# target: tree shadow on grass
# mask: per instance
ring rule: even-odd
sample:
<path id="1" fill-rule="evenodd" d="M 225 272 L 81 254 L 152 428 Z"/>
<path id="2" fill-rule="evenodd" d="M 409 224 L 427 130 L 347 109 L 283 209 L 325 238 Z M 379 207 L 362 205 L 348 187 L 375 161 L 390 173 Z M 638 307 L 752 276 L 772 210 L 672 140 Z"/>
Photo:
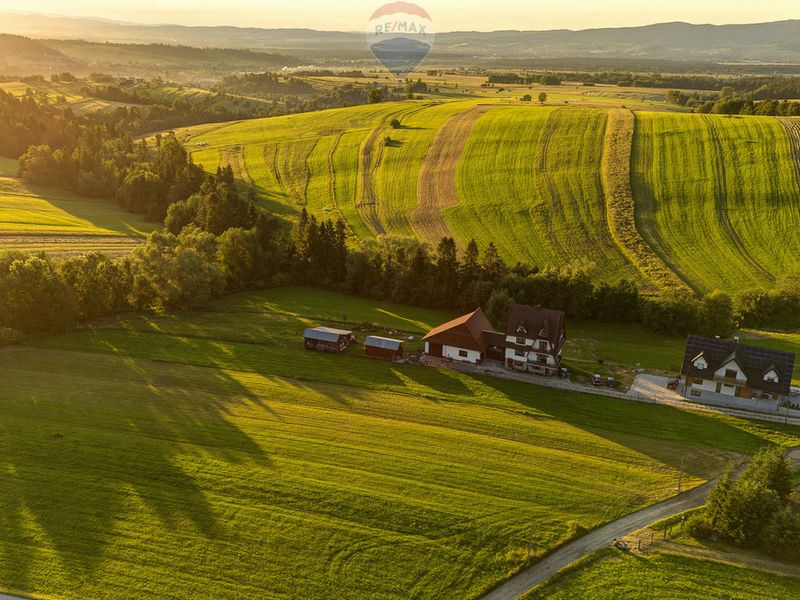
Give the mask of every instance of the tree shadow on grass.
<path id="1" fill-rule="evenodd" d="M 81 581 L 91 579 L 105 560 L 115 560 L 104 553 L 119 526 L 130 527 L 141 510 L 151 513 L 170 536 L 190 531 L 209 541 L 223 534 L 202 485 L 202 474 L 186 469 L 206 459 L 231 463 L 251 462 L 269 467 L 272 463 L 266 451 L 228 416 L 232 405 L 252 395 L 238 382 L 217 371 L 209 371 L 204 382 L 190 379 L 193 373 L 132 360 L 128 357 L 45 352 L 21 348 L 0 350 L 0 377 L 3 381 L 0 426 L 0 585 L 13 589 L 42 593 L 66 593 L 65 589 L 51 589 L 41 575 L 40 563 L 49 553 L 79 591 Z M 205 386 L 224 393 L 206 393 L 201 389 Z"/>
<path id="2" fill-rule="evenodd" d="M 742 454 L 752 454 L 770 443 L 769 432 L 781 431 L 783 427 L 762 423 L 750 430 L 737 426 L 731 419 L 670 407 L 562 390 L 490 377 L 480 377 L 482 382 L 505 395 L 522 408 L 530 408 L 648 457 L 672 468 L 702 479 L 713 478 L 730 459 Z M 752 431 L 759 428 L 765 431 L 764 438 Z"/>

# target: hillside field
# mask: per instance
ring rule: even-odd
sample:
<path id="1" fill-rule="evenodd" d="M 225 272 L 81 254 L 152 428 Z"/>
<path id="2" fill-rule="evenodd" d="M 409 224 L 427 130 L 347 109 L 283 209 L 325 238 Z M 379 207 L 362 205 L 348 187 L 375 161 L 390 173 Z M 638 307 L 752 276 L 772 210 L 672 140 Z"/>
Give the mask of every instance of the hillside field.
<path id="1" fill-rule="evenodd" d="M 800 183 L 800 142 L 797 128 L 772 117 L 733 117 L 665 112 L 635 112 L 635 133 L 616 137 L 614 128 L 626 126 L 627 118 L 608 119 L 609 106 L 620 112 L 619 103 L 592 107 L 558 103 L 521 103 L 510 97 L 445 100 L 428 99 L 357 107 L 180 130 L 196 160 L 209 170 L 230 163 L 243 181 L 254 183 L 265 205 L 289 220 L 304 207 L 319 218 L 343 217 L 355 239 L 367 239 L 384 234 L 411 236 L 436 244 L 446 234 L 454 237 L 462 249 L 473 237 L 483 249 L 491 240 L 509 263 L 526 262 L 541 267 L 588 266 L 597 279 L 611 281 L 630 277 L 645 287 L 669 284 L 671 275 L 648 272 L 649 268 L 665 269 L 700 293 L 717 289 L 732 292 L 777 285 L 784 276 L 800 271 Z M 611 234 L 609 223 L 609 192 L 604 183 L 604 168 L 614 168 L 629 155 L 634 214 L 618 216 L 636 234 L 620 237 Z M 606 152 L 614 153 L 611 167 L 603 161 Z M 627 139 L 621 154 L 611 145 Z M 396 130 L 389 125 L 395 118 L 402 124 Z"/>
<path id="2" fill-rule="evenodd" d="M 303 351 L 302 328 L 331 319 L 378 323 L 416 337 L 445 318 L 443 314 L 309 290 L 283 289 L 228 297 L 206 311 L 154 317 L 131 315 L 98 323 L 95 327 L 0 350 L 3 401 L 0 405 L 0 513 L 0 590 L 73 598 L 190 597 L 212 593 L 217 598 L 280 598 L 301 593 L 305 598 L 476 597 L 523 566 L 531 527 L 535 527 L 534 557 L 577 534 L 671 495 L 683 460 L 686 484 L 695 485 L 717 474 L 723 465 L 770 443 L 800 444 L 794 431 L 746 421 L 542 388 L 522 383 L 362 358 L 359 347 L 337 356 Z"/>
<path id="3" fill-rule="evenodd" d="M 14 250 L 33 252 L 44 251 L 54 255 L 80 254 L 90 251 L 101 251 L 112 256 L 127 253 L 144 240 L 147 234 L 154 229 L 156 225 L 144 221 L 141 217 L 125 212 L 112 201 L 85 198 L 60 190 L 29 185 L 12 176 L 16 171 L 16 161 L 5 159 L 0 161 L 0 252 Z"/>
<path id="4" fill-rule="evenodd" d="M 549 581 L 524 596 L 525 600 L 542 598 L 567 600 L 578 597 L 589 597 L 600 600 L 663 598 L 687 599 L 700 598 L 711 600 L 748 600 L 754 598 L 766 600 L 782 600 L 796 596 L 800 582 L 796 579 L 767 572 L 674 553 L 658 553 L 650 558 L 609 549 L 594 554 L 566 569 Z"/>

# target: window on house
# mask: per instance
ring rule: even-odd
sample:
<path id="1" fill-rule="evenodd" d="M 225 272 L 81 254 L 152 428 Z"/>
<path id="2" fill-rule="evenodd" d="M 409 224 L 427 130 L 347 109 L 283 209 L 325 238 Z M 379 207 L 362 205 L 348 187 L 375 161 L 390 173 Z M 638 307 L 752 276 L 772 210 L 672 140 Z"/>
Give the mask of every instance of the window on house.
<path id="1" fill-rule="evenodd" d="M 516 339 L 516 343 L 520 345 L 525 345 L 526 343 L 526 339 L 521 337 L 517 337 Z"/>
<path id="2" fill-rule="evenodd" d="M 459 357 L 463 358 L 467 358 L 469 354 L 468 355 L 468 351 L 464 350 L 459 350 Z"/>
<path id="3" fill-rule="evenodd" d="M 694 378 L 693 381 L 693 385 L 697 386 L 701 386 L 704 384 L 704 380 L 700 378 Z"/>
<path id="4" fill-rule="evenodd" d="M 701 397 L 702 394 L 701 391 L 697 390 L 692 390 L 691 393 L 691 395 L 697 397 Z"/>
<path id="5" fill-rule="evenodd" d="M 725 374 L 725 378 L 732 379 L 736 379 L 738 372 L 737 370 L 733 369 L 726 369 Z"/>
<path id="6" fill-rule="evenodd" d="M 520 357 L 525 357 L 526 353 L 524 351 L 520 350 L 515 350 L 515 356 Z"/>
<path id="7" fill-rule="evenodd" d="M 539 341 L 539 350 L 543 351 L 547 351 L 548 349 L 548 342 L 544 341 Z"/>

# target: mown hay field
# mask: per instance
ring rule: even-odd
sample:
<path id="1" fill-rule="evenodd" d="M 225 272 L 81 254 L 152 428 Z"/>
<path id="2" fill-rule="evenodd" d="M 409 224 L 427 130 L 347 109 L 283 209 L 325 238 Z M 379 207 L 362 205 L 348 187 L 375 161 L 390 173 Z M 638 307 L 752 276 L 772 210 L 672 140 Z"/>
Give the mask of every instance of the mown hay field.
<path id="1" fill-rule="evenodd" d="M 16 178 L 0 175 L 0 252 L 14 250 L 33 252 L 43 251 L 55 255 L 79 254 L 91 251 L 101 251 L 111 255 L 117 255 L 129 252 L 138 244 L 143 242 L 147 234 L 155 228 L 155 224 L 145 222 L 142 218 L 126 212 L 112 201 L 86 198 L 59 190 L 29 185 Z M 0 165 L 0 174 L 12 172 L 16 161 L 2 161 Z"/>
<path id="2" fill-rule="evenodd" d="M 208 311 L 158 317 L 131 316 L 99 323 L 96 327 L 0 350 L 3 401 L 0 405 L 0 512 L 0 589 L 68 598 L 192 597 L 211 593 L 219 598 L 303 597 L 307 598 L 476 597 L 523 565 L 531 526 L 535 526 L 535 557 L 574 535 L 673 494 L 682 460 L 687 472 L 683 481 L 692 486 L 715 475 L 726 462 L 771 442 L 797 444 L 797 437 L 759 424 L 408 365 L 399 365 L 363 358 L 357 348 L 343 355 L 322 355 L 302 350 L 302 328 L 327 318 L 374 322 L 417 336 L 445 315 L 307 290 L 276 290 L 227 298 Z"/>
<path id="3" fill-rule="evenodd" d="M 633 160 L 633 189 L 637 204 L 637 221 L 643 236 L 672 268 L 701 291 L 720 289 L 728 291 L 768 287 L 784 276 L 800 271 L 800 193 L 791 146 L 785 129 L 777 119 L 766 117 L 732 117 L 713 115 L 682 115 L 658 113 L 637 113 Z"/>
<path id="4" fill-rule="evenodd" d="M 590 266 L 595 279 L 609 281 L 630 277 L 648 289 L 685 285 L 702 292 L 717 289 L 732 292 L 772 286 L 798 270 L 800 210 L 800 141 L 792 139 L 794 128 L 771 117 L 734 117 L 637 111 L 632 133 L 630 119 L 610 118 L 608 109 L 459 99 L 447 102 L 415 101 L 380 104 L 183 130 L 179 135 L 187 141 L 196 159 L 211 171 L 221 164 L 232 164 L 240 178 L 255 185 L 264 204 L 290 221 L 304 207 L 319 218 L 343 217 L 356 241 L 384 234 L 412 236 L 435 244 L 444 235 L 452 235 L 462 249 L 473 237 L 482 248 L 492 241 L 509 264 L 524 261 L 539 267 Z M 395 130 L 389 125 L 394 118 L 402 124 Z"/>

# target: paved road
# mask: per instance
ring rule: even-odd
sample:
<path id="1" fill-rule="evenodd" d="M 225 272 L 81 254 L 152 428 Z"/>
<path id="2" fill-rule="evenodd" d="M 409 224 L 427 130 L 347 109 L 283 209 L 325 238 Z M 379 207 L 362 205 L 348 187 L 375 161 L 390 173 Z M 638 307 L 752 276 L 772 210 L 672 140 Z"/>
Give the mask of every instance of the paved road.
<path id="1" fill-rule="evenodd" d="M 26 598 L 0 593 L 0 600 L 29 600 Z"/>
<path id="2" fill-rule="evenodd" d="M 601 549 L 611 546 L 614 538 L 622 538 L 653 523 L 704 504 L 707 496 L 716 481 L 712 481 L 670 499 L 621 518 L 598 529 L 564 546 L 484 596 L 482 600 L 512 600 L 534 588 L 577 560 Z M 796 448 L 787 453 L 796 468 L 800 467 L 800 448 Z"/>

